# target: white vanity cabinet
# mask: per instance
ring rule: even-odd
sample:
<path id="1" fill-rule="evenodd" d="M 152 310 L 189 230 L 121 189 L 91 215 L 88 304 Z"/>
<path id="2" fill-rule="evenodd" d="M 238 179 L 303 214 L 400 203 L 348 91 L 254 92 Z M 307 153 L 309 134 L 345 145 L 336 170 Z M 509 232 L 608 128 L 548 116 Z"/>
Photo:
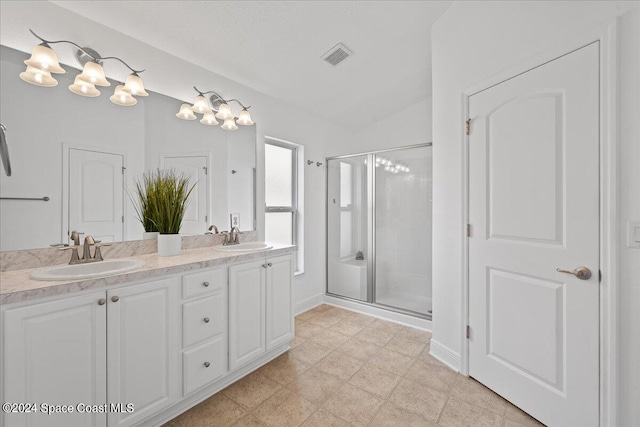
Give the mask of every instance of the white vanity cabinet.
<path id="1" fill-rule="evenodd" d="M 229 270 L 229 363 L 231 370 L 239 368 L 269 350 L 281 344 L 286 344 L 293 336 L 293 308 L 292 295 L 293 273 L 293 257 L 288 255 L 231 266 Z"/>
<path id="2" fill-rule="evenodd" d="M 180 333 L 177 278 L 170 278 L 104 291 L 85 294 L 42 303 L 37 303 L 4 310 L 3 379 L 3 402 L 60 405 L 72 405 L 74 412 L 50 415 L 41 412 L 4 414 L 4 426 L 106 426 L 130 426 L 172 404 L 180 397 L 179 345 Z M 123 404 L 99 413 L 78 413 L 78 404 L 101 405 L 106 404 Z M 126 404 L 133 404 L 133 412 L 128 411 Z"/>

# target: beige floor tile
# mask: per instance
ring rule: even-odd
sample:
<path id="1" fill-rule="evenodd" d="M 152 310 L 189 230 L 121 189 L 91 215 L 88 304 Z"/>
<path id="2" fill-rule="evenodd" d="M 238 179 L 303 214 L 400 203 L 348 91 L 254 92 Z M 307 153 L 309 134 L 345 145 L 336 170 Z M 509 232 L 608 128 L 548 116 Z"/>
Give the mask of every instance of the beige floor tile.
<path id="1" fill-rule="evenodd" d="M 376 321 L 370 325 L 370 327 L 379 330 L 391 333 L 395 335 L 404 327 L 399 324 L 392 322 L 380 319 L 376 319 Z"/>
<path id="2" fill-rule="evenodd" d="M 397 336 L 403 338 L 408 339 L 426 344 L 430 342 L 432 334 L 428 331 L 425 331 L 410 327 L 404 325 L 401 330 L 398 332 Z"/>
<path id="3" fill-rule="evenodd" d="M 438 426 L 447 427 L 463 427 L 467 426 L 482 427 L 498 427 L 502 426 L 503 421 L 502 417 L 494 412 L 476 406 L 454 397 L 450 397 L 446 405 L 438 422 Z"/>
<path id="4" fill-rule="evenodd" d="M 377 397 L 349 384 L 345 384 L 334 396 L 325 402 L 324 407 L 335 415 L 357 426 L 366 426 L 383 403 L 383 401 Z"/>
<path id="5" fill-rule="evenodd" d="M 254 415 L 250 413 L 248 413 L 248 414 L 233 424 L 232 423 L 232 427 L 263 427 L 267 426 L 266 424 L 261 421 Z"/>
<path id="6" fill-rule="evenodd" d="M 295 336 L 304 339 L 308 339 L 322 332 L 323 332 L 324 328 L 320 326 L 304 321 L 295 321 Z"/>
<path id="7" fill-rule="evenodd" d="M 426 344 L 415 341 L 395 336 L 384 346 L 393 351 L 415 358 L 419 356 L 425 348 Z"/>
<path id="8" fill-rule="evenodd" d="M 228 398 L 221 393 L 217 393 L 189 410 L 173 420 L 178 426 L 185 427 L 203 427 L 228 426 L 243 417 L 247 413 L 239 405 Z"/>
<path id="9" fill-rule="evenodd" d="M 389 403 L 385 403 L 375 416 L 368 426 L 373 427 L 431 427 L 435 425 L 428 421 L 421 416 Z"/>
<path id="10" fill-rule="evenodd" d="M 429 421 L 435 423 L 446 402 L 447 398 L 446 394 L 414 382 L 403 379 L 390 396 L 389 401 L 402 408 L 420 415 Z"/>
<path id="11" fill-rule="evenodd" d="M 334 375 L 344 381 L 346 381 L 354 375 L 364 364 L 362 361 L 344 354 L 337 352 L 333 352 L 319 362 L 315 367 L 328 374 Z"/>
<path id="12" fill-rule="evenodd" d="M 344 334 L 352 336 L 355 335 L 362 330 L 365 326 L 349 320 L 348 319 L 344 319 L 332 326 L 330 329 L 331 330 Z"/>
<path id="13" fill-rule="evenodd" d="M 262 367 L 258 371 L 281 384 L 285 385 L 294 380 L 296 376 L 300 375 L 312 366 L 299 360 L 291 356 L 289 352 L 287 352 Z"/>
<path id="14" fill-rule="evenodd" d="M 400 381 L 401 377 L 392 373 L 375 367 L 370 365 L 364 365 L 349 381 L 349 383 L 375 395 L 384 399 L 388 397 L 391 392 L 397 385 Z"/>
<path id="15" fill-rule="evenodd" d="M 305 312 L 300 314 L 295 317 L 296 322 L 297 321 L 301 321 L 299 320 L 305 321 L 313 317 L 320 313 L 318 312 L 311 311 L 307 311 Z"/>
<path id="16" fill-rule="evenodd" d="M 290 390 L 283 389 L 267 400 L 257 408 L 253 410 L 253 414 L 268 425 L 274 427 L 293 427 L 298 426 L 308 418 L 317 409 L 315 405 Z"/>
<path id="17" fill-rule="evenodd" d="M 318 404 L 322 403 L 340 389 L 343 383 L 339 378 L 321 371 L 315 368 L 311 368 L 303 374 L 287 385 L 288 389 L 295 392 L 311 402 Z"/>
<path id="18" fill-rule="evenodd" d="M 333 351 L 326 347 L 310 341 L 306 341 L 294 349 L 290 350 L 289 352 L 291 356 L 307 364 L 314 365 Z"/>
<path id="19" fill-rule="evenodd" d="M 339 322 L 341 318 L 333 316 L 329 314 L 328 315 L 326 311 L 310 318 L 308 322 L 312 324 L 317 325 L 324 328 L 328 328 Z"/>
<path id="20" fill-rule="evenodd" d="M 375 344 L 379 346 L 384 346 L 393 338 L 394 334 L 389 332 L 383 331 L 379 329 L 375 329 L 368 326 L 362 330 L 362 331 L 355 335 L 355 337 L 361 340 L 369 342 Z"/>
<path id="21" fill-rule="evenodd" d="M 280 389 L 282 385 L 263 374 L 258 372 L 253 372 L 223 390 L 224 395 L 241 405 L 245 408 L 252 409 L 256 407 Z"/>
<path id="22" fill-rule="evenodd" d="M 351 312 L 345 319 L 355 323 L 362 324 L 360 325 L 367 326 L 376 321 L 375 317 L 364 314 L 363 313 Z"/>
<path id="23" fill-rule="evenodd" d="M 507 403 L 504 399 L 473 379 L 459 375 L 455 384 L 451 392 L 451 395 L 481 408 L 487 409 L 502 416 L 505 412 Z"/>
<path id="24" fill-rule="evenodd" d="M 383 347 L 380 351 L 375 354 L 368 360 L 367 364 L 375 366 L 393 373 L 397 375 L 404 376 L 408 371 L 412 365 L 415 359 L 390 350 Z"/>
<path id="25" fill-rule="evenodd" d="M 329 348 L 335 349 L 343 344 L 351 338 L 350 336 L 334 331 L 330 329 L 327 329 L 310 339 L 311 341 Z"/>
<path id="26" fill-rule="evenodd" d="M 300 426 L 305 427 L 349 427 L 348 423 L 332 414 L 328 411 L 324 409 L 319 409 Z"/>
<path id="27" fill-rule="evenodd" d="M 505 425 L 507 420 L 516 422 L 521 425 L 529 427 L 542 427 L 545 425 L 515 406 L 508 402 L 506 403 L 505 418 L 506 418 Z"/>
<path id="28" fill-rule="evenodd" d="M 361 360 L 368 360 L 372 356 L 381 350 L 382 347 L 376 345 L 368 342 L 354 338 L 352 339 L 335 350 L 342 353 Z"/>
<path id="29" fill-rule="evenodd" d="M 288 342 L 291 349 L 295 348 L 307 340 L 299 337 L 293 337 L 295 338 Z"/>
<path id="30" fill-rule="evenodd" d="M 416 361 L 405 375 L 406 378 L 416 382 L 444 392 L 449 392 L 455 383 L 459 374 L 448 368 L 427 363 L 420 359 L 416 360 Z"/>

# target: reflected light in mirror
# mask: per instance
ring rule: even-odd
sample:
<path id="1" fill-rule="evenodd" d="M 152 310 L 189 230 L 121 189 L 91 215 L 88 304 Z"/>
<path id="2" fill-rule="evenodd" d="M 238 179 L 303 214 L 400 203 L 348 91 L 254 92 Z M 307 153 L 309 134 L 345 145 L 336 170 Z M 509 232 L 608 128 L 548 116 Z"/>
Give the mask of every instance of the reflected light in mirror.
<path id="1" fill-rule="evenodd" d="M 218 108 L 218 112 L 214 115 L 218 118 L 226 121 L 227 120 L 231 118 L 235 118 L 228 104 L 224 103 L 222 103 Z"/>
<path id="2" fill-rule="evenodd" d="M 122 106 L 132 106 L 137 104 L 137 100 L 127 91 L 123 85 L 118 85 L 115 90 L 113 95 L 108 99 L 115 104 Z"/>
<path id="3" fill-rule="evenodd" d="M 134 96 L 146 96 L 150 95 L 145 91 L 144 85 L 142 80 L 137 73 L 131 73 L 127 78 L 125 82 L 124 89 L 129 93 Z"/>
<path id="4" fill-rule="evenodd" d="M 192 110 L 196 113 L 203 114 L 211 112 L 211 110 L 205 97 L 201 95 L 199 95 L 194 99 Z"/>
<path id="5" fill-rule="evenodd" d="M 92 84 L 87 82 L 80 78 L 80 75 L 75 77 L 74 83 L 68 87 L 70 91 L 78 95 L 89 97 L 96 97 L 100 95 L 100 91 Z"/>
<path id="6" fill-rule="evenodd" d="M 251 119 L 251 117 L 249 112 L 245 107 L 240 113 L 237 122 L 239 125 L 243 125 L 247 126 L 255 124 L 254 123 Z"/>
<path id="7" fill-rule="evenodd" d="M 238 128 L 233 117 L 226 119 L 221 127 L 222 129 L 229 130 L 237 130 Z"/>
<path id="8" fill-rule="evenodd" d="M 23 72 L 19 75 L 22 80 L 31 84 L 43 87 L 54 87 L 58 85 L 58 81 L 52 77 L 50 72 L 40 70 L 40 69 L 31 66 L 27 66 L 27 70 Z"/>
<path id="9" fill-rule="evenodd" d="M 112 84 L 106 79 L 103 67 L 99 63 L 88 61 L 84 66 L 82 73 L 78 77 L 82 80 L 96 86 L 102 86 L 107 87 Z"/>
<path id="10" fill-rule="evenodd" d="M 207 125 L 211 125 L 214 126 L 219 124 L 219 123 L 216 119 L 214 113 L 210 111 L 204 114 L 202 120 L 201 118 L 200 123 Z"/>
<path id="11" fill-rule="evenodd" d="M 193 112 L 190 105 L 184 102 L 181 106 L 179 111 L 176 115 L 176 118 L 177 117 L 184 120 L 194 120 L 197 118 Z"/>

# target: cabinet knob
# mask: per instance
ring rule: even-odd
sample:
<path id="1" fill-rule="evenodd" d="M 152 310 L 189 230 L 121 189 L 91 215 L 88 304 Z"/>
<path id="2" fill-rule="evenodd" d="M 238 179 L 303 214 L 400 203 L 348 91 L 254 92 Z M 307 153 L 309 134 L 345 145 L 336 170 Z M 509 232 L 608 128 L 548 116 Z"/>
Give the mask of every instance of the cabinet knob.
<path id="1" fill-rule="evenodd" d="M 99 299 L 98 304 L 99 305 L 105 305 L 106 303 L 106 299 L 102 298 L 103 299 Z"/>
<path id="2" fill-rule="evenodd" d="M 119 301 L 119 297 L 117 296 L 113 296 L 111 299 L 114 303 Z"/>
<path id="3" fill-rule="evenodd" d="M 263 264 L 262 267 L 266 269 L 268 265 L 267 264 Z"/>
<path id="4" fill-rule="evenodd" d="M 206 287 L 210 286 L 209 285 L 209 283 L 210 282 L 207 281 L 203 282 L 203 286 Z"/>
<path id="5" fill-rule="evenodd" d="M 267 263 L 267 266 L 271 267 L 273 264 L 271 263 Z"/>
<path id="6" fill-rule="evenodd" d="M 210 319 L 207 317 L 206 317 L 203 319 L 205 323 L 209 323 Z"/>
<path id="7" fill-rule="evenodd" d="M 204 362 L 205 369 L 206 367 L 207 369 L 210 365 L 210 362 Z"/>

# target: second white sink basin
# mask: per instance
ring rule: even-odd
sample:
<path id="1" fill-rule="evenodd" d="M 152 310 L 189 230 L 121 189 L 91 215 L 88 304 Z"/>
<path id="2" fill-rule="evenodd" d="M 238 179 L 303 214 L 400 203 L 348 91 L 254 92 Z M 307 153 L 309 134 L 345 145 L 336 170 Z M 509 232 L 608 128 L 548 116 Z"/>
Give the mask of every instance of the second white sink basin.
<path id="1" fill-rule="evenodd" d="M 258 251 L 272 249 L 272 246 L 264 242 L 247 242 L 234 245 L 229 245 L 225 246 L 223 245 L 218 245 L 213 247 L 214 250 L 225 252 L 237 252 Z"/>
<path id="2" fill-rule="evenodd" d="M 62 265 L 48 267 L 36 270 L 30 274 L 31 279 L 48 281 L 65 280 L 76 280 L 94 278 L 122 273 L 138 269 L 144 265 L 144 261 L 132 259 L 112 259 L 84 264 Z"/>

